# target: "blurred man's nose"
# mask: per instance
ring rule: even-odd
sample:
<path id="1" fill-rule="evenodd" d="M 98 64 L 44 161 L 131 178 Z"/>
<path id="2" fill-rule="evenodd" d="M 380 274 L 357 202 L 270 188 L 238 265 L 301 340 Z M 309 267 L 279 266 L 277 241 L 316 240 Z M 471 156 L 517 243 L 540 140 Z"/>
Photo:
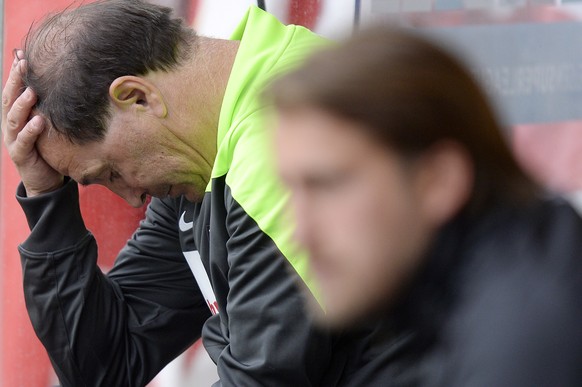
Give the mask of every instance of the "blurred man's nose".
<path id="1" fill-rule="evenodd" d="M 315 235 L 314 224 L 314 213 L 310 210 L 311 207 L 308 199 L 305 194 L 297 193 L 293 193 L 291 201 L 295 223 L 294 238 L 298 242 L 305 248 L 309 249 Z"/>

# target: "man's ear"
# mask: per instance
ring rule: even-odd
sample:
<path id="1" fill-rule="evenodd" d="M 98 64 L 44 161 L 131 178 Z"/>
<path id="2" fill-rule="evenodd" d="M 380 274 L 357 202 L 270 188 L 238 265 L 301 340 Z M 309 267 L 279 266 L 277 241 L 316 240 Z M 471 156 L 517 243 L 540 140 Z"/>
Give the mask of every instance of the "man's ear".
<path id="1" fill-rule="evenodd" d="M 123 76 L 115 79 L 109 87 L 109 96 L 113 105 L 121 109 L 135 108 L 139 111 L 149 111 L 156 116 L 162 118 L 166 117 L 167 113 L 167 107 L 160 91 L 153 83 L 143 78 L 135 76 Z"/>
<path id="2" fill-rule="evenodd" d="M 418 161 L 416 179 L 416 188 L 424 218 L 433 226 L 440 227 L 455 216 L 468 202 L 474 186 L 474 165 L 467 150 L 461 145 L 453 141 L 443 141 L 434 145 L 420 157 Z"/>

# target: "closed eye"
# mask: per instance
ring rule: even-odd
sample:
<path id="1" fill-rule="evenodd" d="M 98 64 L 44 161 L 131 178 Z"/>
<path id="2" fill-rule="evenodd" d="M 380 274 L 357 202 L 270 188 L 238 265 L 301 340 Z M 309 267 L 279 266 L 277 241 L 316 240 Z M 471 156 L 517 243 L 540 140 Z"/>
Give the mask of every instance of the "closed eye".
<path id="1" fill-rule="evenodd" d="M 311 189 L 322 190 L 331 190 L 336 189 L 340 187 L 349 181 L 350 175 L 346 173 L 330 173 L 326 174 L 322 174 L 314 175 L 306 177 L 304 182 L 305 186 Z"/>
<path id="2" fill-rule="evenodd" d="M 121 177 L 121 175 L 117 172 L 113 170 L 110 171 L 109 180 L 112 184 L 116 178 L 117 179 Z"/>

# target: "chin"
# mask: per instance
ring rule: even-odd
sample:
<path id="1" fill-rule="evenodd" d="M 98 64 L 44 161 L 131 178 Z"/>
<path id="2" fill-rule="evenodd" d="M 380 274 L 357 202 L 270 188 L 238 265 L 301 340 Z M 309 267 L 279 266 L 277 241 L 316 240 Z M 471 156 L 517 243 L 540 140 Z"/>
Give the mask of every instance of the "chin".
<path id="1" fill-rule="evenodd" d="M 196 193 L 192 193 L 190 191 L 189 193 L 185 193 L 183 196 L 189 201 L 193 203 L 197 203 L 202 202 L 202 201 L 204 197 L 203 193 L 202 195 Z"/>
<path id="2" fill-rule="evenodd" d="M 358 304 L 352 305 L 337 298 L 338 302 L 337 304 L 331 300 L 323 301 L 323 307 L 312 298 L 311 296 L 307 305 L 315 325 L 319 327 L 338 331 L 356 327 L 367 318 L 366 310 L 362 309 Z"/>

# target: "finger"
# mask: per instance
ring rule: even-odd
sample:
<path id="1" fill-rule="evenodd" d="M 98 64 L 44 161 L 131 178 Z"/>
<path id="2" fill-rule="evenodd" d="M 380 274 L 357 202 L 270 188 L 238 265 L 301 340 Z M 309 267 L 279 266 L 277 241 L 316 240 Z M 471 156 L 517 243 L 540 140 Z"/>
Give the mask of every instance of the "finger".
<path id="1" fill-rule="evenodd" d="M 11 68 L 12 69 L 16 68 L 19 64 L 20 61 L 24 60 L 24 52 L 20 49 L 15 48 L 14 50 L 13 48 L 13 56 L 14 58 L 12 63 Z"/>
<path id="2" fill-rule="evenodd" d="M 23 81 L 22 74 L 24 73 L 26 65 L 25 61 L 19 59 L 16 55 L 8 77 L 8 78 L 2 93 L 2 117 L 3 123 L 6 118 L 9 110 L 14 102 L 23 91 Z"/>
<path id="3" fill-rule="evenodd" d="M 31 154 L 35 152 L 35 144 L 45 127 L 44 120 L 39 116 L 34 116 L 18 134 L 16 139 L 9 148 L 9 152 L 11 157 L 16 164 L 19 164 L 23 161 L 29 158 Z"/>
<path id="4" fill-rule="evenodd" d="M 28 87 L 14 102 L 7 115 L 5 121 L 3 121 L 4 137 L 5 142 L 8 144 L 14 140 L 18 134 L 18 133 L 25 125 L 31 115 L 31 111 L 36 101 L 36 94 Z"/>

